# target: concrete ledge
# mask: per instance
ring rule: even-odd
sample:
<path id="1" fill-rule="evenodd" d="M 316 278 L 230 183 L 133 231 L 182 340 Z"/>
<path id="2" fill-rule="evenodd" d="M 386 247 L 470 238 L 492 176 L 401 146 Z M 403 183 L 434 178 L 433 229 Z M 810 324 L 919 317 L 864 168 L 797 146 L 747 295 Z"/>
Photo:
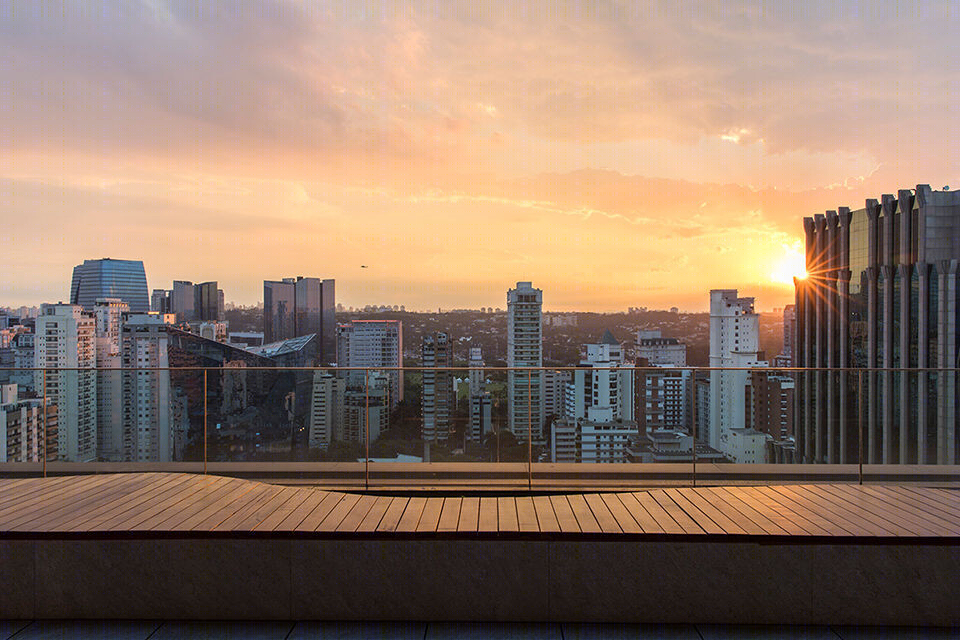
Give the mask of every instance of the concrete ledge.
<path id="1" fill-rule="evenodd" d="M 843 542 L 839 543 L 761 544 L 754 542 L 704 541 L 412 540 L 127 539 L 0 540 L 0 618 L 308 619 L 669 622 L 706 623 L 960 625 L 955 597 L 960 590 L 960 547 L 954 539 L 941 544 Z"/>

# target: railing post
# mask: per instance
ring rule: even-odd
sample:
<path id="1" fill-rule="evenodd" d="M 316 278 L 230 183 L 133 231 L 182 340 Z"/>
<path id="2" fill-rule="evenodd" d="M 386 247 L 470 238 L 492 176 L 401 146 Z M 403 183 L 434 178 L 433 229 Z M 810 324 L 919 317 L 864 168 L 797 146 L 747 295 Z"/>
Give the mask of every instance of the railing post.
<path id="1" fill-rule="evenodd" d="M 532 370 L 528 370 L 528 491 L 532 491 Z"/>
<path id="2" fill-rule="evenodd" d="M 208 385 L 208 369 L 204 367 L 203 372 L 204 405 L 203 420 L 203 472 L 205 476 L 207 473 L 208 447 Z"/>
<path id="3" fill-rule="evenodd" d="M 42 436 L 43 440 L 42 445 L 42 477 L 46 478 L 47 476 L 46 466 L 47 458 L 47 370 L 45 367 L 42 371 L 42 386 L 43 400 L 42 404 L 43 420 L 42 424 L 43 424 Z"/>
<path id="4" fill-rule="evenodd" d="M 858 387 L 857 391 L 858 397 L 858 484 L 863 485 L 863 419 L 864 415 L 863 404 L 862 369 L 858 373 Z"/>
<path id="5" fill-rule="evenodd" d="M 369 491 L 369 463 L 370 459 L 369 442 L 369 434 L 370 428 L 369 423 L 370 419 L 369 412 L 369 369 L 365 369 L 365 450 L 365 490 Z"/>
<path id="6" fill-rule="evenodd" d="M 692 422 L 691 426 L 692 440 L 692 486 L 696 487 L 697 476 L 696 457 L 697 423 L 697 395 L 696 370 L 691 369 L 692 399 Z"/>

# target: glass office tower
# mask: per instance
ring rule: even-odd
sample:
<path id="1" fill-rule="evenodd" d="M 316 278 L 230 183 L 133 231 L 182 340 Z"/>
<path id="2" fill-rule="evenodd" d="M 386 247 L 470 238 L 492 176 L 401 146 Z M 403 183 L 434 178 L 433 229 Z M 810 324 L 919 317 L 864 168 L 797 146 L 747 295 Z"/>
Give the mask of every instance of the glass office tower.
<path id="1" fill-rule="evenodd" d="M 118 298 L 128 304 L 131 312 L 145 313 L 151 309 L 143 261 L 133 260 L 119 260 L 107 258 L 96 260 L 86 260 L 74 268 L 70 294 L 70 303 L 80 305 L 87 311 L 93 311 L 95 302 L 98 298 Z"/>

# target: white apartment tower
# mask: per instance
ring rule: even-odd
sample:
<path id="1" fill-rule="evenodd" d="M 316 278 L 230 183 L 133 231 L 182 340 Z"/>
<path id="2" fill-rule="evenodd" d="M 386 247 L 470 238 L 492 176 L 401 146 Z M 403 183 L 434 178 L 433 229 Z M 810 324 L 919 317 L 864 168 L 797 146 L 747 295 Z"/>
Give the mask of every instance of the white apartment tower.
<path id="1" fill-rule="evenodd" d="M 401 320 L 354 320 L 337 325 L 337 367 L 395 368 L 402 367 L 403 345 Z M 391 409 L 395 408 L 398 402 L 403 401 L 403 376 L 401 370 L 386 371 L 390 379 L 390 393 L 389 404 Z"/>
<path id="2" fill-rule="evenodd" d="M 531 282 L 518 282 L 515 289 L 508 290 L 507 301 L 507 365 L 512 369 L 508 371 L 508 428 L 516 437 L 518 441 L 526 441 L 529 432 L 534 443 L 544 442 L 543 431 L 544 412 L 543 401 L 542 354 L 542 290 L 533 288 Z M 513 368 L 527 368 L 531 371 L 518 371 Z"/>
<path id="3" fill-rule="evenodd" d="M 95 300 L 93 312 L 96 330 L 97 387 L 97 443 L 98 459 L 118 462 L 123 459 L 123 387 L 120 342 L 124 315 L 130 311 L 129 304 L 118 298 L 99 298 Z"/>
<path id="4" fill-rule="evenodd" d="M 710 294 L 710 368 L 755 368 L 768 366 L 759 348 L 759 316 L 754 310 L 754 298 L 739 298 L 737 290 L 712 290 Z M 746 429 L 746 385 L 750 377 L 750 372 L 744 370 L 710 371 L 710 416 L 707 433 L 703 436 L 711 447 L 727 454 L 736 453 L 737 462 L 763 462 L 764 447 L 755 445 L 753 439 L 764 436 Z M 744 451 L 761 456 L 757 460 L 745 458 Z"/>
<path id="5" fill-rule="evenodd" d="M 492 430 L 492 401 L 491 394 L 486 391 L 484 364 L 481 348 L 475 347 L 470 349 L 469 356 L 469 404 L 470 426 L 468 437 L 473 442 L 482 443 L 484 436 Z"/>
<path id="6" fill-rule="evenodd" d="M 159 316 L 138 314 L 129 316 L 123 326 L 121 337 L 121 350 L 123 369 L 123 459 L 127 461 L 151 461 L 168 462 L 176 459 L 178 453 L 174 449 L 174 442 L 180 441 L 172 426 L 172 402 L 169 370 L 156 370 L 169 367 L 168 352 L 169 339 L 163 319 Z"/>
<path id="7" fill-rule="evenodd" d="M 46 370 L 46 397 L 48 402 L 58 407 L 58 453 L 61 460 L 76 462 L 96 461 L 97 456 L 97 411 L 96 334 L 94 317 L 79 305 L 65 304 L 44 304 L 36 321 L 35 364 Z M 35 388 L 43 390 L 43 372 L 37 371 Z"/>
<path id="8" fill-rule="evenodd" d="M 318 371 L 314 374 L 309 421 L 308 446 L 312 449 L 319 449 L 326 450 L 343 423 L 343 407 L 345 380 L 325 371 Z"/>

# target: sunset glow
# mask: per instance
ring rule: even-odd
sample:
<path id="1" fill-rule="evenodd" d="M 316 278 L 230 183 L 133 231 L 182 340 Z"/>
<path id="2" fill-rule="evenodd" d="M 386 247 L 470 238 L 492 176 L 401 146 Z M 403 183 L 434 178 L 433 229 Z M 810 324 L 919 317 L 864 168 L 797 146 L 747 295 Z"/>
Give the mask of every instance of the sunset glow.
<path id="1" fill-rule="evenodd" d="M 768 4 L 522 3 L 408 3 L 260 0 L 226 5 L 158 0 L 126 4 L 122 11 L 91 11 L 79 0 L 52 11 L 13 11 L 3 20 L 4 80 L 4 143 L 0 156 L 6 243 L 0 298 L 7 304 L 33 304 L 67 298 L 71 268 L 88 257 L 144 259 L 150 287 L 169 287 L 174 279 L 218 280 L 228 301 L 254 305 L 262 297 L 262 281 L 291 273 L 334 278 L 343 305 L 402 304 L 411 309 L 504 306 L 506 289 L 520 279 L 542 286 L 546 310 L 618 310 L 634 306 L 704 310 L 711 286 L 738 288 L 765 309 L 793 300 L 792 276 L 802 273 L 802 217 L 922 183 L 960 185 L 955 85 L 960 21 L 948 2 L 907 12 L 897 3 L 878 5 L 852 20 L 842 5 Z M 896 23 L 896 38 L 882 37 Z"/>

